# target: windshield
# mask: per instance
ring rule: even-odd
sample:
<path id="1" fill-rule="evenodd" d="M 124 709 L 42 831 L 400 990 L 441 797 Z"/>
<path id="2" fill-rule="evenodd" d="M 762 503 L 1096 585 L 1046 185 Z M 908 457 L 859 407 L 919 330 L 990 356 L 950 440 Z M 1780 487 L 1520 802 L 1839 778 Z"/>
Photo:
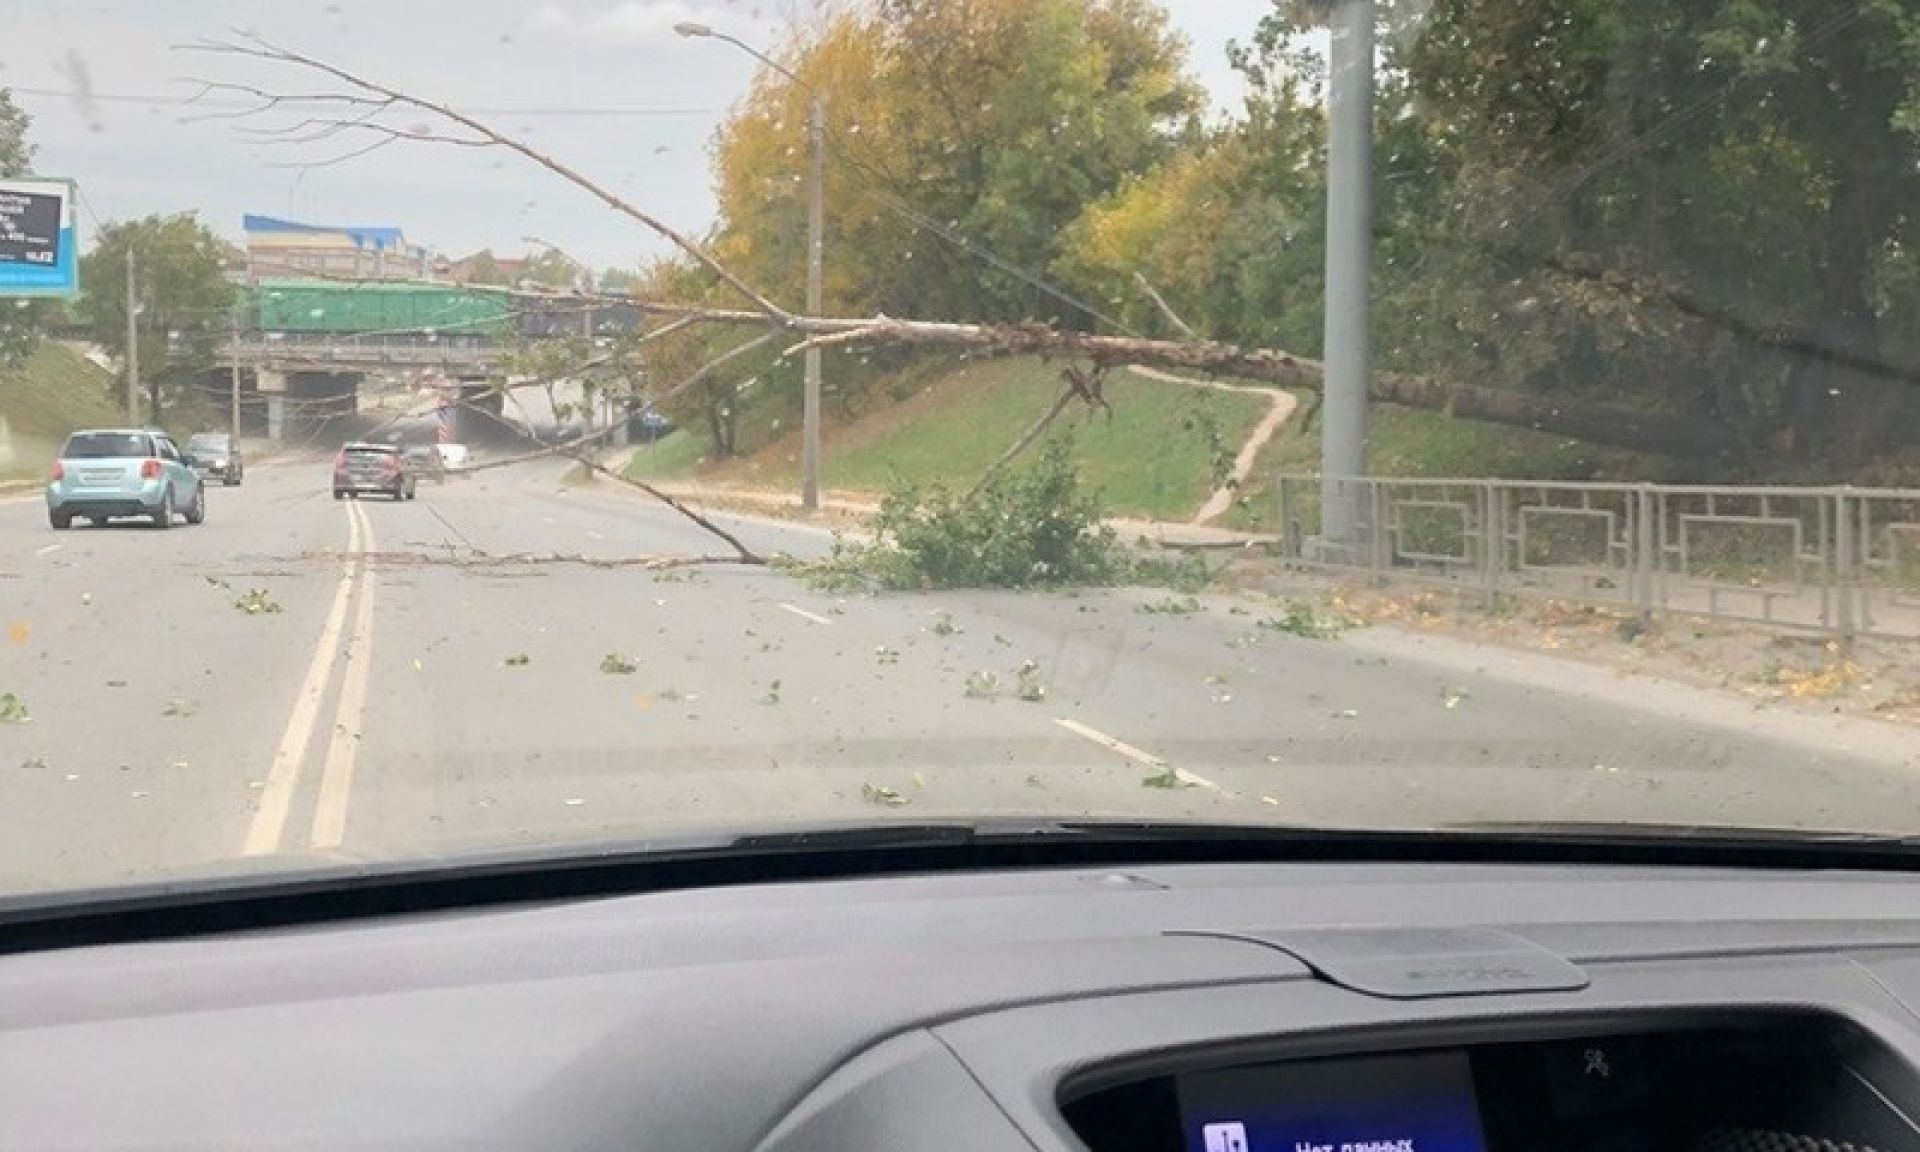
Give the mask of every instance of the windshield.
<path id="1" fill-rule="evenodd" d="M 1920 834 L 1920 0 L 1649 0 L 1621 13 L 1568 0 L 831 0 L 420 4 L 58 1 L 0 7 L 0 892 L 33 893 L 161 879 L 230 883 L 296 866 L 361 868 L 844 826 L 1050 821 L 1440 830 L 1582 826 Z M 58 460 L 151 454 L 147 436 L 94 429 L 152 427 L 248 467 L 85 469 Z"/>

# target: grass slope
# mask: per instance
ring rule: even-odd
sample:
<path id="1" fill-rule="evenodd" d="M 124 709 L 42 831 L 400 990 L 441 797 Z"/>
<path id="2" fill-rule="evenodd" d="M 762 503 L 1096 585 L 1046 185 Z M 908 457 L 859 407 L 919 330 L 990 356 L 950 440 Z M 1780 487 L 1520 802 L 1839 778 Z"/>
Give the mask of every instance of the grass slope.
<path id="1" fill-rule="evenodd" d="M 1058 366 L 1023 356 L 966 363 L 936 375 L 910 396 L 850 423 L 828 423 L 823 449 L 825 486 L 832 491 L 877 495 L 899 483 L 966 488 L 1048 408 L 1063 387 Z M 1059 420 L 1052 435 L 1072 435 L 1082 474 L 1115 514 L 1178 520 L 1190 517 L 1210 492 L 1215 442 L 1210 426 L 1230 459 L 1268 407 L 1261 398 L 1160 382 L 1117 371 L 1108 375 L 1104 391 L 1114 411 L 1090 413 L 1078 405 Z M 700 431 L 680 432 L 635 455 L 629 473 L 647 479 L 694 478 L 715 484 L 762 488 L 788 488 L 798 485 L 798 430 L 788 427 L 748 456 L 728 462 L 703 462 L 706 440 Z"/>
<path id="2" fill-rule="evenodd" d="M 0 481 L 42 478 L 68 433 L 76 427 L 122 424 L 125 416 L 108 396 L 113 376 L 67 346 L 46 342 L 22 366 L 0 373 L 0 417 L 4 417 L 10 434 L 11 459 L 0 459 Z"/>

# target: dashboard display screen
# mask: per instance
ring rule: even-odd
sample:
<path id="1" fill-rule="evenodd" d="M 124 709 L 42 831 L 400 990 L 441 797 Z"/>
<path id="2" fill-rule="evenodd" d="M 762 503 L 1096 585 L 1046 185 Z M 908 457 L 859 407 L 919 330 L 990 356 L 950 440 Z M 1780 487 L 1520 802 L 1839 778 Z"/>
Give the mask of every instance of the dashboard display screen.
<path id="1" fill-rule="evenodd" d="M 1457 1051 L 1416 1053 L 1257 1066 L 1179 1076 L 1177 1092 L 1186 1152 L 1486 1152 L 1468 1055 Z"/>

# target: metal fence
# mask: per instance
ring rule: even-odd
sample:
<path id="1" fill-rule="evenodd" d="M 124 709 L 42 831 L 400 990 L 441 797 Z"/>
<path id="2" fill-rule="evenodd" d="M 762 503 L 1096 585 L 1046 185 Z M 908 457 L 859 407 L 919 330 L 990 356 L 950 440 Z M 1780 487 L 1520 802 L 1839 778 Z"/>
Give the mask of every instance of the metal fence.
<path id="1" fill-rule="evenodd" d="M 1296 563 L 1500 595 L 1533 595 L 1751 621 L 1836 634 L 1920 638 L 1920 490 L 1600 484 L 1490 480 L 1327 479 L 1283 475 L 1278 487 L 1281 554 Z M 1358 523 L 1336 540 L 1321 532 L 1321 507 L 1326 500 L 1340 500 Z"/>

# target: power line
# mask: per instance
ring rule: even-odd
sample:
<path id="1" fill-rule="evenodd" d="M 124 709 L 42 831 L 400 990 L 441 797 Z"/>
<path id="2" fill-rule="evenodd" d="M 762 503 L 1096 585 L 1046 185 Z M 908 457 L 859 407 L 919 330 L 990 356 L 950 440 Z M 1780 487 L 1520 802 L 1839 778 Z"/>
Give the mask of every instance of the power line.
<path id="1" fill-rule="evenodd" d="M 724 109 L 663 106 L 631 106 L 565 107 L 538 106 L 534 107 L 477 107 L 460 109 L 471 114 L 482 115 L 569 118 L 629 118 L 720 115 Z M 227 110 L 255 107 L 249 101 L 156 96 L 122 93 L 103 93 L 69 89 L 0 85 L 1 89 L 17 94 L 86 102 L 167 108 Z"/>

